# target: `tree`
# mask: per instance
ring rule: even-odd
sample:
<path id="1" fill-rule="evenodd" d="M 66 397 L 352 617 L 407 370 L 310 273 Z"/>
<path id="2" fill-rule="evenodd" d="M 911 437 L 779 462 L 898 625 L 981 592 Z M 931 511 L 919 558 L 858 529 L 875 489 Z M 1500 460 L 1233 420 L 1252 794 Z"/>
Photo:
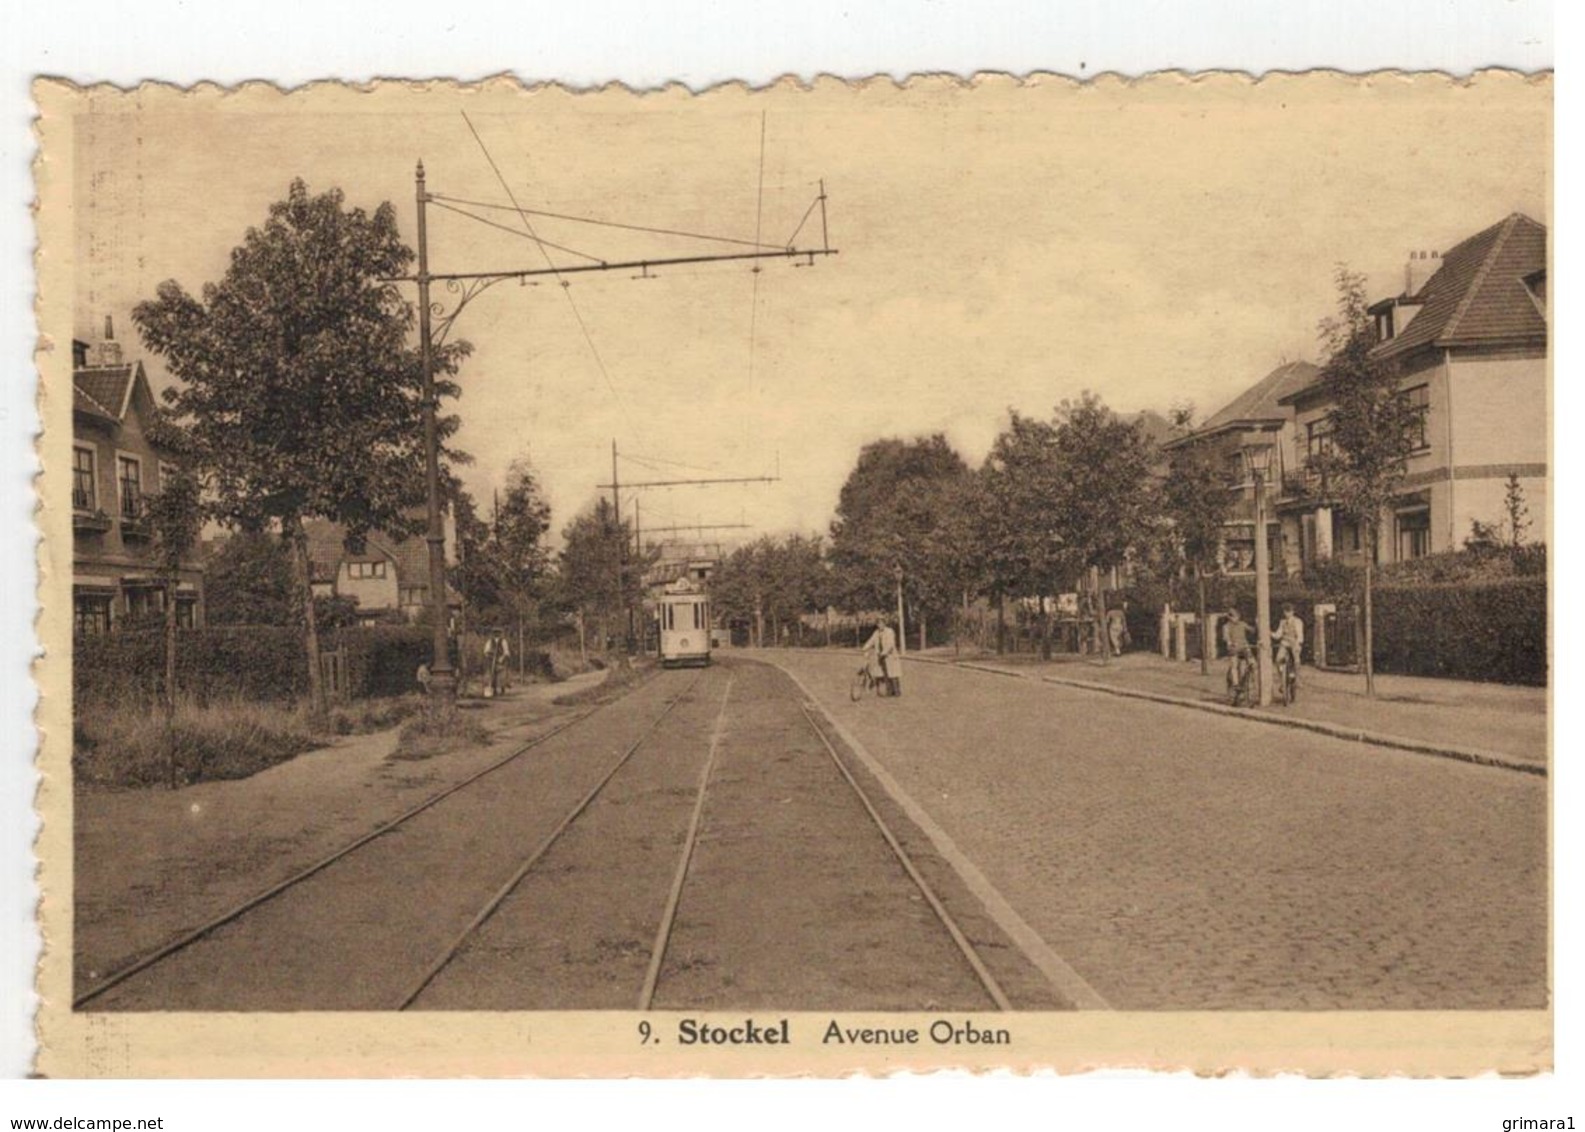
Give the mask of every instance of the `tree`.
<path id="1" fill-rule="evenodd" d="M 928 616 L 952 608 L 956 588 L 946 582 L 939 533 L 948 522 L 954 486 L 971 475 L 966 463 L 941 434 L 907 441 L 891 438 L 866 445 L 842 489 L 835 518 L 831 526 L 831 565 L 848 608 L 889 609 L 894 601 L 895 569 L 902 567 L 904 594 L 921 629 Z"/>
<path id="2" fill-rule="evenodd" d="M 421 533 L 413 512 L 425 499 L 419 351 L 408 343 L 414 314 L 393 285 L 381 281 L 403 274 L 414 255 L 398 236 L 394 209 L 385 202 L 372 214 L 345 206 L 339 189 L 312 196 L 302 180 L 293 180 L 286 198 L 272 205 L 263 226 L 248 229 L 222 278 L 194 297 L 173 280 L 160 284 L 156 298 L 138 304 L 132 315 L 148 347 L 163 358 L 177 383 L 164 396 L 192 440 L 194 465 L 212 514 L 224 525 L 254 531 L 279 528 L 292 552 L 296 604 L 303 628 L 313 709 L 325 711 L 304 521 L 315 516 L 343 524 L 354 537 L 374 528 L 399 537 Z M 458 394 L 452 376 L 470 348 L 454 342 L 436 351 L 436 395 L 445 398 Z M 438 423 L 441 440 L 455 433 L 457 418 L 444 415 Z"/>
<path id="3" fill-rule="evenodd" d="M 985 575 L 998 603 L 998 652 L 1003 646 L 1002 601 L 1005 596 L 1038 599 L 1041 608 L 1042 656 L 1049 659 L 1051 621 L 1047 598 L 1062 591 L 1080 568 L 1057 504 L 1067 494 L 1063 482 L 1065 473 L 1055 424 L 1010 411 L 1009 426 L 998 435 L 982 469 L 981 505 L 977 518 Z"/>
<path id="4" fill-rule="evenodd" d="M 174 790 L 179 784 L 174 721 L 176 705 L 177 641 L 177 597 L 182 567 L 197 543 L 203 520 L 198 481 L 188 469 L 178 466 L 162 472 L 160 492 L 147 498 L 148 517 L 154 534 L 164 591 L 164 665 L 163 710 L 169 787 Z"/>
<path id="5" fill-rule="evenodd" d="M 1210 642 L 1202 636 L 1208 631 L 1206 576 L 1215 572 L 1225 524 L 1231 514 L 1234 496 L 1217 449 L 1206 443 L 1189 443 L 1173 449 L 1162 494 L 1163 510 L 1170 524 L 1171 553 L 1176 560 L 1193 569 L 1197 587 L 1197 615 L 1202 635 L 1201 674 L 1209 673 Z M 1192 408 L 1174 409 L 1173 420 L 1175 429 L 1185 436 L 1192 431 Z"/>
<path id="6" fill-rule="evenodd" d="M 206 566 L 206 616 L 209 624 L 290 626 L 296 613 L 293 568 L 290 549 L 277 535 L 262 531 L 240 531 L 225 539 Z"/>
<path id="7" fill-rule="evenodd" d="M 1367 695 L 1375 695 L 1373 655 L 1373 589 L 1381 523 L 1405 476 L 1409 454 L 1415 446 L 1415 411 L 1400 391 L 1397 367 L 1375 355 L 1376 333 L 1368 308 L 1364 277 L 1341 264 L 1336 268 L 1337 311 L 1318 325 L 1325 360 L 1320 377 L 1332 406 L 1329 414 L 1331 450 L 1315 458 L 1328 493 L 1336 500 L 1341 510 L 1357 522 L 1367 537 L 1362 582 L 1364 638 L 1362 652 Z"/>
<path id="8" fill-rule="evenodd" d="M 453 578 L 467 605 L 485 621 L 498 625 L 511 622 L 517 628 L 519 660 L 522 655 L 525 624 L 537 619 L 549 593 L 551 555 L 544 539 L 550 528 L 551 510 L 543 495 L 531 463 L 523 457 L 510 464 L 504 491 L 494 495 L 488 520 L 480 516 L 471 496 L 459 488 L 456 494 L 455 514 L 460 555 Z"/>
<path id="9" fill-rule="evenodd" d="M 1050 502 L 1057 513 L 1064 542 L 1081 570 L 1093 571 L 1123 564 L 1148 532 L 1154 513 L 1152 466 L 1154 454 L 1140 420 L 1127 421 L 1117 416 L 1095 395 L 1087 391 L 1076 401 L 1064 401 L 1057 407 L 1055 445 L 1062 474 L 1059 480 L 1060 494 Z M 1091 605 L 1097 642 L 1106 640 L 1104 607 L 1097 582 Z M 1103 644 L 1100 655 L 1109 662 L 1111 653 Z"/>
<path id="10" fill-rule="evenodd" d="M 601 497 L 593 507 L 574 518 L 563 532 L 564 546 L 558 557 L 559 599 L 579 619 L 580 636 L 591 617 L 598 624 L 602 641 L 623 634 L 627 627 L 619 622 L 623 611 L 637 606 L 643 598 L 643 574 L 653 560 L 653 555 L 636 557 L 625 552 L 633 539 L 630 525 L 617 519 L 610 501 Z"/>

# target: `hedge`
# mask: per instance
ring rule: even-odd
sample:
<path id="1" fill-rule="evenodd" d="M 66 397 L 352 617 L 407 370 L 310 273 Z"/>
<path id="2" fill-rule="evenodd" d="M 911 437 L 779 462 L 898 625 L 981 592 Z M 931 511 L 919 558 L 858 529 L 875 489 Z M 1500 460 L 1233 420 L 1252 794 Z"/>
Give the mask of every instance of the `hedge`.
<path id="1" fill-rule="evenodd" d="M 1373 650 L 1377 671 L 1541 685 L 1547 682 L 1547 619 L 1548 597 L 1546 578 L 1530 576 L 1476 584 L 1400 586 L 1384 587 L 1376 592 Z"/>
<path id="2" fill-rule="evenodd" d="M 1547 683 L 1547 582 L 1545 576 L 1525 575 L 1449 584 L 1380 584 L 1374 592 L 1373 653 L 1377 672 L 1541 685 Z M 1136 648 L 1155 648 L 1161 603 L 1171 600 L 1174 610 L 1196 611 L 1195 582 L 1191 581 L 1151 582 L 1114 593 L 1108 600 L 1128 599 L 1128 623 Z M 1306 586 L 1300 579 L 1274 579 L 1271 588 L 1272 615 L 1275 622 L 1284 603 L 1292 603 L 1306 630 L 1306 660 L 1316 637 L 1312 609 L 1323 602 L 1349 608 L 1359 601 L 1356 591 Z M 1235 605 L 1253 622 L 1255 610 L 1253 579 L 1207 579 L 1207 610 L 1217 612 Z"/>
<path id="3" fill-rule="evenodd" d="M 300 631 L 294 627 L 262 626 L 227 626 L 178 631 L 177 649 L 177 688 L 202 703 L 231 698 L 255 701 L 293 702 L 308 695 L 307 665 Z M 81 702 L 90 699 L 118 702 L 144 701 L 156 696 L 164 680 L 164 636 L 160 630 L 135 630 L 81 638 L 74 642 L 74 696 Z M 431 658 L 431 635 L 422 627 L 381 627 L 347 629 L 321 636 L 322 652 L 341 647 L 346 651 L 348 694 L 353 698 L 394 695 L 415 691 L 417 667 Z"/>

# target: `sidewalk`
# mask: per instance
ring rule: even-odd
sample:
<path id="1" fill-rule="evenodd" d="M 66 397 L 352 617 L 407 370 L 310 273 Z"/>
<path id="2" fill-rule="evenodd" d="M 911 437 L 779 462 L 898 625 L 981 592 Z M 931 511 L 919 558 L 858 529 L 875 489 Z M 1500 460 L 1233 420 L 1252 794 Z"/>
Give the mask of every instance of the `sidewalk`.
<path id="1" fill-rule="evenodd" d="M 1366 698 L 1363 675 L 1320 671 L 1307 665 L 1301 670 L 1298 702 L 1290 706 L 1274 705 L 1268 710 L 1225 708 L 1225 660 L 1212 662 L 1210 674 L 1202 677 L 1198 661 L 1176 662 L 1148 652 L 1131 652 L 1105 663 L 1093 657 L 1056 654 L 1048 663 L 1028 654 L 1002 656 L 965 650 L 956 657 L 949 646 L 909 657 L 1000 671 L 1059 683 L 1166 699 L 1209 710 L 1220 709 L 1430 753 L 1545 772 L 1548 728 L 1547 689 L 1395 675 L 1376 675 L 1376 699 Z"/>

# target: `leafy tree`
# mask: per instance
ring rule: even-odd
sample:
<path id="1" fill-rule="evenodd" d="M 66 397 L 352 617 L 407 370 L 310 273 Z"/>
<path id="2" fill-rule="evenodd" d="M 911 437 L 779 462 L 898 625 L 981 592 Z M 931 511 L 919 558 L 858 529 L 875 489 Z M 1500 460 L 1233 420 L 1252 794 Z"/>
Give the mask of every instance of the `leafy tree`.
<path id="1" fill-rule="evenodd" d="M 206 610 L 208 623 L 219 625 L 261 625 L 282 626 L 291 624 L 296 612 L 293 568 L 290 549 L 277 535 L 262 531 L 241 531 L 232 535 L 221 544 L 206 567 Z"/>
<path id="2" fill-rule="evenodd" d="M 1045 599 L 1064 590 L 1080 566 L 1068 539 L 1057 504 L 1064 494 L 1064 470 L 1055 424 L 1011 411 L 1008 427 L 998 435 L 982 469 L 981 507 L 977 515 L 986 578 L 1001 607 L 1002 596 L 1041 599 L 1042 655 L 1050 658 L 1050 612 Z M 1003 646 L 999 617 L 998 648 Z"/>
<path id="3" fill-rule="evenodd" d="M 1378 556 L 1380 527 L 1388 507 L 1400 489 L 1414 444 L 1415 410 L 1400 391 L 1398 367 L 1376 356 L 1377 333 L 1369 313 L 1364 277 L 1340 264 L 1336 269 L 1337 311 L 1318 325 L 1325 359 L 1320 378 L 1330 399 L 1331 451 L 1315 459 L 1327 489 L 1344 513 L 1356 520 L 1366 537 L 1362 582 L 1364 638 L 1362 652 L 1367 695 L 1374 696 L 1373 629 L 1374 567 Z"/>
<path id="4" fill-rule="evenodd" d="M 1198 622 L 1204 634 L 1207 624 L 1207 577 L 1216 571 L 1224 527 L 1232 511 L 1234 495 L 1218 452 L 1211 444 L 1191 443 L 1173 449 L 1162 493 L 1163 510 L 1170 524 L 1170 556 L 1193 570 L 1196 581 Z M 1183 436 L 1192 431 L 1192 408 L 1174 409 L 1174 428 Z M 1200 656 L 1202 674 L 1209 672 L 1209 642 L 1205 643 Z"/>
<path id="5" fill-rule="evenodd" d="M 1056 416 L 1055 445 L 1061 470 L 1058 495 L 1050 501 L 1057 513 L 1063 540 L 1077 566 L 1085 571 L 1121 565 L 1148 534 L 1155 507 L 1152 473 L 1154 453 L 1139 420 L 1127 421 L 1114 414 L 1096 395 L 1086 392 L 1076 401 L 1060 403 Z M 1097 590 L 1091 604 L 1097 642 L 1105 640 L 1105 610 Z M 1103 647 L 1100 655 L 1109 662 L 1111 652 Z"/>
<path id="6" fill-rule="evenodd" d="M 156 298 L 138 304 L 132 315 L 148 347 L 161 356 L 178 382 L 164 397 L 192 440 L 194 465 L 213 515 L 225 525 L 253 531 L 278 527 L 292 551 L 297 606 L 302 620 L 314 710 L 322 715 L 324 706 L 304 521 L 315 516 L 344 524 L 354 536 L 374 528 L 399 536 L 420 533 L 412 512 L 424 499 L 421 366 L 417 349 L 408 342 L 414 314 L 394 285 L 380 281 L 404 273 L 414 255 L 398 236 L 394 209 L 386 202 L 372 214 L 345 206 L 339 189 L 312 196 L 302 180 L 293 180 L 286 198 L 272 205 L 264 224 L 247 231 L 222 278 L 193 297 L 173 280 L 160 284 Z M 451 378 L 470 347 L 455 342 L 438 350 L 436 396 L 456 396 Z M 454 434 L 458 421 L 449 415 L 438 421 L 441 439 Z"/>
<path id="7" fill-rule="evenodd" d="M 848 608 L 890 609 L 894 603 L 895 568 L 902 567 L 905 599 L 913 608 L 913 615 L 922 628 L 928 615 L 951 609 L 957 588 L 946 582 L 939 536 L 954 498 L 951 487 L 969 477 L 969 467 L 940 434 L 912 440 L 886 439 L 866 445 L 842 489 L 835 518 L 831 526 L 831 565 Z"/>
<path id="8" fill-rule="evenodd" d="M 653 560 L 653 555 L 635 556 L 626 552 L 633 539 L 630 524 L 617 520 L 610 501 L 601 497 L 592 508 L 575 517 L 563 532 L 564 546 L 558 557 L 558 597 L 564 608 L 576 614 L 581 628 L 593 619 L 603 641 L 625 633 L 624 611 L 636 608 L 643 599 L 643 574 Z"/>

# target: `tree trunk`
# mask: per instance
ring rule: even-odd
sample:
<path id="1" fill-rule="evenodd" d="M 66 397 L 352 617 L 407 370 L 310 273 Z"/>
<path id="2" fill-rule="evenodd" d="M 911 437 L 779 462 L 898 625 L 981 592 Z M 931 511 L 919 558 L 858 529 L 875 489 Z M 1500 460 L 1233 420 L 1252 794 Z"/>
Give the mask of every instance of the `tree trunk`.
<path id="1" fill-rule="evenodd" d="M 1367 697 L 1375 697 L 1373 654 L 1373 578 L 1377 539 L 1379 535 L 1377 524 L 1372 523 L 1368 552 L 1365 558 L 1363 574 L 1363 622 L 1362 661 Z"/>
<path id="2" fill-rule="evenodd" d="M 1006 650 L 1005 595 L 999 590 L 996 595 L 996 652 L 998 656 L 1004 655 Z"/>
<path id="3" fill-rule="evenodd" d="M 517 661 L 518 674 L 521 680 L 526 674 L 525 646 L 524 625 L 523 620 L 520 615 L 517 619 L 517 638 L 518 642 Z"/>
<path id="4" fill-rule="evenodd" d="M 1091 573 L 1092 601 L 1096 638 L 1100 645 L 1100 651 L 1103 665 L 1111 665 L 1112 653 L 1108 622 L 1108 613 L 1101 584 L 1101 579 L 1098 567 L 1092 567 Z"/>
<path id="5" fill-rule="evenodd" d="M 1207 604 L 1207 589 L 1203 567 L 1196 565 L 1197 589 L 1197 616 L 1201 644 L 1200 651 L 1201 675 L 1209 675 L 1210 645 Z"/>
<path id="6" fill-rule="evenodd" d="M 1052 625 L 1052 615 L 1046 599 L 1043 595 L 1040 599 L 1041 607 L 1041 627 L 1040 656 L 1042 661 L 1049 662 L 1052 657 L 1051 639 Z"/>
<path id="7" fill-rule="evenodd" d="M 174 574 L 167 579 L 165 591 L 165 621 L 164 625 L 165 669 L 165 681 L 163 701 L 164 731 L 169 788 L 175 790 L 179 785 L 179 774 L 174 723 L 176 704 L 177 620 L 177 606 L 176 599 L 177 581 Z"/>
<path id="8" fill-rule="evenodd" d="M 925 613 L 922 606 L 917 613 L 917 617 L 919 622 L 918 639 L 918 651 L 922 653 L 926 648 L 927 644 L 926 621 Z"/>
<path id="9" fill-rule="evenodd" d="M 580 663 L 582 668 L 587 670 L 588 664 L 585 619 L 583 610 L 579 608 L 576 616 L 580 653 Z"/>
<path id="10" fill-rule="evenodd" d="M 764 613 L 761 595 L 756 594 L 755 601 L 755 614 L 754 637 L 755 647 L 759 648 L 764 647 Z"/>
<path id="11" fill-rule="evenodd" d="M 304 639 L 308 666 L 310 710 L 316 726 L 323 721 L 327 713 L 327 708 L 322 680 L 319 641 L 313 599 L 311 571 L 306 534 L 300 517 L 294 516 L 287 519 L 284 528 L 293 550 L 293 560 L 303 612 Z"/>

